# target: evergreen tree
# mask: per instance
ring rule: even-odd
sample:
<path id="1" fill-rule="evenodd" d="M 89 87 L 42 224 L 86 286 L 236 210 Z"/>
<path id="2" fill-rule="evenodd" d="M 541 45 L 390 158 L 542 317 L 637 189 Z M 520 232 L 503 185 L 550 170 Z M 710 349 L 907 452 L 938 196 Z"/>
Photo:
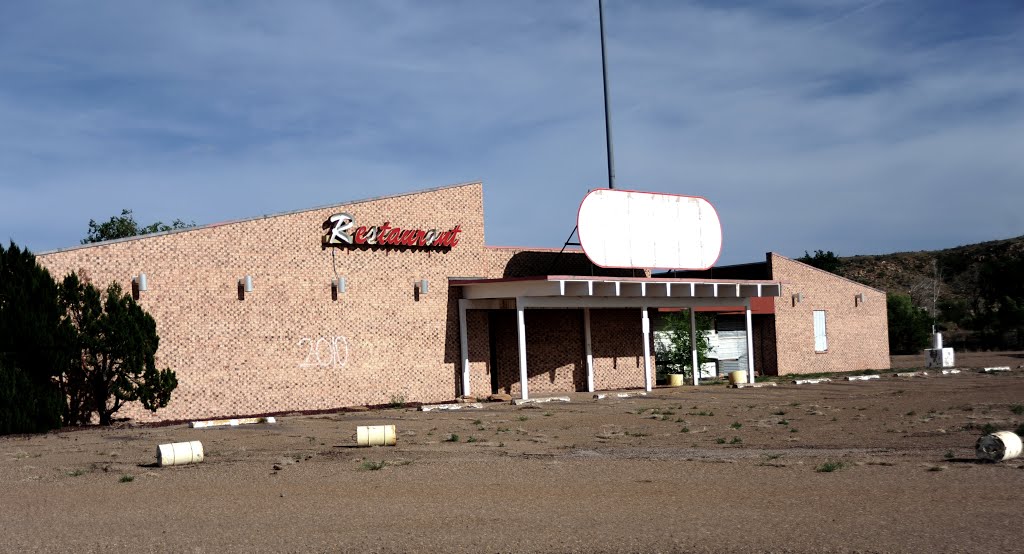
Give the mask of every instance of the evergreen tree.
<path id="1" fill-rule="evenodd" d="M 104 295 L 93 285 L 83 282 L 73 272 L 62 282 L 61 295 L 67 321 L 74 330 L 75 358 L 63 380 L 69 413 L 73 423 L 84 424 L 93 412 L 97 414 L 101 425 L 110 425 L 113 415 L 127 402 L 138 401 L 147 409 L 153 411 L 166 406 L 177 383 L 175 372 L 169 369 L 157 370 L 154 357 L 159 343 L 154 319 L 115 283 L 110 285 Z"/>
<path id="2" fill-rule="evenodd" d="M 61 425 L 61 400 L 56 378 L 66 366 L 68 351 L 66 347 L 69 330 L 61 321 L 61 309 L 58 300 L 56 284 L 48 272 L 37 264 L 34 255 L 12 243 L 6 249 L 0 244 L 0 434 L 27 432 L 43 432 Z"/>

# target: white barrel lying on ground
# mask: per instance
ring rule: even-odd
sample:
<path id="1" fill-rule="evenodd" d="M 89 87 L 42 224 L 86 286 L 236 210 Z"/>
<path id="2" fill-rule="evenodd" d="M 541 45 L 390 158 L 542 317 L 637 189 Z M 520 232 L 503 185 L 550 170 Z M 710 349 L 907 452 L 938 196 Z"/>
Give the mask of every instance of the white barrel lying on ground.
<path id="1" fill-rule="evenodd" d="M 171 443 L 158 445 L 157 450 L 157 463 L 160 467 L 202 462 L 204 458 L 204 452 L 203 447 L 200 441 L 191 441 L 187 442 Z"/>
<path id="2" fill-rule="evenodd" d="M 361 426 L 357 427 L 357 444 L 360 446 L 392 446 L 396 444 L 396 430 L 395 425 L 378 425 L 376 426 Z"/>
<path id="3" fill-rule="evenodd" d="M 976 454 L 979 459 L 995 461 L 1002 461 L 1012 459 L 1021 455 L 1022 451 L 1022 441 L 1020 437 L 1014 433 L 1009 431 L 999 431 L 979 438 L 976 444 Z"/>

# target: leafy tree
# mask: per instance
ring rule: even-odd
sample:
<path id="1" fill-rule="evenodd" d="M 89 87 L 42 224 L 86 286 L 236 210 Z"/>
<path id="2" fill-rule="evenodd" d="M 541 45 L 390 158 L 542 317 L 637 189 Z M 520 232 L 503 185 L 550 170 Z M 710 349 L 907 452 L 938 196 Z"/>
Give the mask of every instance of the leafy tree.
<path id="1" fill-rule="evenodd" d="M 110 425 L 113 416 L 126 402 L 138 401 L 147 409 L 153 411 L 166 406 L 177 383 L 175 372 L 169 369 L 158 370 L 154 363 L 159 341 L 154 319 L 115 283 L 108 287 L 105 296 L 93 285 L 81 281 L 73 272 L 64 281 L 61 288 L 61 300 L 64 306 L 68 324 L 74 329 L 74 359 L 61 381 L 68 402 L 67 411 L 71 423 L 86 424 L 93 413 L 97 414 L 101 425 Z"/>
<path id="2" fill-rule="evenodd" d="M 94 220 L 90 219 L 86 238 L 81 240 L 82 244 L 94 243 L 109 240 L 185 228 L 194 227 L 194 223 L 186 223 L 179 219 L 175 219 L 170 226 L 158 221 L 147 226 L 141 226 L 135 221 L 131 210 L 123 208 L 120 216 L 113 216 L 106 222 L 98 223 Z"/>
<path id="3" fill-rule="evenodd" d="M 841 270 L 842 262 L 834 252 L 830 251 L 816 250 L 813 255 L 808 253 L 805 249 L 805 255 L 796 260 L 834 274 L 841 274 Z"/>
<path id="4" fill-rule="evenodd" d="M 61 407 L 60 392 L 54 379 L 67 364 L 67 351 L 64 347 L 69 329 L 61 324 L 61 309 L 57 299 L 57 286 L 47 270 L 39 266 L 31 252 L 12 243 L 6 249 L 0 244 L 0 434 L 46 431 L 61 426 Z"/>
<path id="5" fill-rule="evenodd" d="M 690 335 L 690 317 L 687 311 L 668 312 L 664 320 L 663 331 L 667 332 L 668 342 L 658 341 L 655 345 L 656 358 L 658 359 L 660 373 L 685 373 L 687 379 L 693 378 L 692 353 Z M 696 318 L 697 328 L 696 341 L 698 368 L 707 362 L 710 346 L 707 331 L 713 327 L 713 316 L 703 313 L 697 313 Z"/>
<path id="6" fill-rule="evenodd" d="M 894 354 L 915 354 L 928 345 L 932 320 L 931 316 L 923 310 L 914 306 L 909 295 L 887 293 L 887 303 L 889 342 L 890 352 Z"/>

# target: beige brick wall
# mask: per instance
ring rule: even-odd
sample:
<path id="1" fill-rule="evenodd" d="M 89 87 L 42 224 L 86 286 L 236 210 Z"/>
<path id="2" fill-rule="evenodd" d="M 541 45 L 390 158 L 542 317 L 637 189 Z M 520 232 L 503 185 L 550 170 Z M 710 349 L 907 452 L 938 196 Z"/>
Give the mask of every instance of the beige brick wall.
<path id="1" fill-rule="evenodd" d="M 594 359 L 595 389 L 601 390 L 644 387 L 643 346 L 641 319 L 641 309 L 607 309 L 591 310 L 592 348 Z M 655 369 L 654 349 L 653 343 L 649 345 L 651 374 L 653 381 Z"/>
<path id="2" fill-rule="evenodd" d="M 149 288 L 138 301 L 155 318 L 161 340 L 157 358 L 159 367 L 170 367 L 178 373 L 179 385 L 168 407 L 153 415 L 137 406 L 127 406 L 119 415 L 146 421 L 326 409 L 349 405 L 386 403 L 397 397 L 426 402 L 450 400 L 456 394 L 459 352 L 456 300 L 448 294 L 447 277 L 486 274 L 482 186 L 476 183 L 434 190 L 70 249 L 38 256 L 39 261 L 58 278 L 73 270 L 85 274 L 101 288 L 114 281 L 129 289 L 132 276 L 145 272 Z M 415 250 L 321 249 L 322 222 L 338 211 L 352 212 L 358 225 L 380 225 L 387 221 L 397 227 L 447 230 L 461 224 L 459 244 L 448 252 Z M 252 275 L 255 290 L 239 300 L 236 282 L 245 275 Z M 347 291 L 332 301 L 330 284 L 336 273 L 347 280 Z M 430 292 L 415 300 L 413 281 L 428 278 Z"/>
<path id="3" fill-rule="evenodd" d="M 531 395 L 587 390 L 587 380 L 582 309 L 527 309 L 525 313 L 527 348 L 528 383 Z M 595 309 L 591 311 L 592 346 L 596 390 L 643 387 L 644 383 L 642 362 L 643 350 L 639 310 Z M 471 392 L 475 395 L 485 395 L 491 392 L 490 338 L 488 324 L 493 326 L 495 350 L 495 368 L 499 391 L 517 396 L 521 394 L 515 310 L 491 310 L 489 317 L 484 310 L 469 310 L 470 321 L 474 322 L 470 330 Z"/>
<path id="4" fill-rule="evenodd" d="M 886 369 L 890 367 L 887 328 L 886 294 L 880 291 L 770 252 L 768 257 L 773 279 L 782 283 L 782 293 L 775 303 L 775 328 L 778 371 L 780 375 L 870 369 Z M 824 310 L 826 314 L 827 352 L 815 352 L 813 314 L 814 310 Z M 855 299 L 856 294 L 864 294 L 864 302 L 857 306 Z M 798 293 L 803 294 L 800 303 L 793 303 L 792 296 Z"/>

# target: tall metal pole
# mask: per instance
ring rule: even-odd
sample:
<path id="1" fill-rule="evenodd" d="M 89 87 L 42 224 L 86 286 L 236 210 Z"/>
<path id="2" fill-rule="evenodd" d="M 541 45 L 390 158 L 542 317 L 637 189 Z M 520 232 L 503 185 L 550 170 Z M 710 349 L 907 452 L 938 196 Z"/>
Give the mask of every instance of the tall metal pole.
<path id="1" fill-rule="evenodd" d="M 615 189 L 615 177 L 611 127 L 609 107 L 609 99 L 605 41 L 603 7 L 603 0 L 599 0 L 599 6 L 600 34 L 601 39 L 602 67 L 606 136 L 606 141 L 608 172 L 608 183 L 609 189 Z"/>

